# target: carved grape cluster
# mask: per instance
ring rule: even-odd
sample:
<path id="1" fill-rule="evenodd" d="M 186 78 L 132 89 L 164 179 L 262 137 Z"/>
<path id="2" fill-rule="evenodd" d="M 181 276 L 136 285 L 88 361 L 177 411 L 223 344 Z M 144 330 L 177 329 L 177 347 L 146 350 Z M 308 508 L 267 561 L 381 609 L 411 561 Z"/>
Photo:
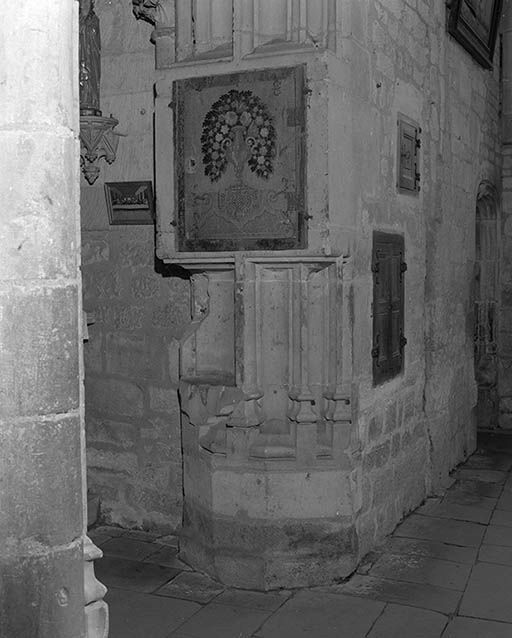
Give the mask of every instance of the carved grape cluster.
<path id="1" fill-rule="evenodd" d="M 205 176 L 209 177 L 212 182 L 218 181 L 226 169 L 228 163 L 227 150 L 234 142 L 234 127 L 242 127 L 245 143 L 249 150 L 249 156 L 247 162 L 252 172 L 266 180 L 273 171 L 273 159 L 275 155 L 275 145 L 276 135 L 272 120 L 267 108 L 261 99 L 248 90 L 240 91 L 233 89 L 219 98 L 212 106 L 206 115 L 203 122 L 201 141 Z"/>

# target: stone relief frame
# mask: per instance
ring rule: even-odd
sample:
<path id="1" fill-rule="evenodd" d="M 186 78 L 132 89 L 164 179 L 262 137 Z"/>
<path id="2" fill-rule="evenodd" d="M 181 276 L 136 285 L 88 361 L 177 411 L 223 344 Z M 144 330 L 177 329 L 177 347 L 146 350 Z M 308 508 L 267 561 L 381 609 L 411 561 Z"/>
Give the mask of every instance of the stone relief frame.
<path id="1" fill-rule="evenodd" d="M 502 5 L 502 0 L 452 0 L 449 4 L 449 11 L 447 28 L 449 33 L 468 51 L 479 64 L 486 68 L 492 68 L 492 64 Z"/>
<path id="2" fill-rule="evenodd" d="M 175 174 L 176 191 L 177 231 L 179 251 L 201 252 L 220 251 L 285 250 L 305 247 L 305 192 L 306 188 L 304 66 L 294 66 L 178 80 L 174 84 Z"/>
<path id="3" fill-rule="evenodd" d="M 154 201 L 152 185 L 152 181 L 144 181 L 140 182 L 127 182 L 105 183 L 105 193 L 110 225 L 149 225 L 154 223 Z"/>

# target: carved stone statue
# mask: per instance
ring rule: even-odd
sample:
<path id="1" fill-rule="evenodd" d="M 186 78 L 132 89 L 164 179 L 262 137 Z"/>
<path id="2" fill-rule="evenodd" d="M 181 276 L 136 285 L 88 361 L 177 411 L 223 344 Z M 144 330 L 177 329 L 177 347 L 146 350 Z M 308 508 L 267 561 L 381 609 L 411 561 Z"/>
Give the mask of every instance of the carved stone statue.
<path id="1" fill-rule="evenodd" d="M 80 115 L 87 115 L 101 116 L 100 103 L 101 48 L 99 20 L 94 11 L 94 0 L 90 0 L 88 10 L 86 9 L 87 1 L 81 0 L 80 4 L 79 27 L 79 55 Z"/>
<path id="2" fill-rule="evenodd" d="M 144 20 L 154 25 L 155 29 L 151 36 L 151 40 L 155 43 L 156 65 L 156 69 L 165 68 L 169 68 L 175 61 L 175 57 L 176 53 L 175 48 L 176 44 L 175 39 L 175 0 L 132 0 L 133 12 L 136 18 Z"/>
<path id="3" fill-rule="evenodd" d="M 137 19 L 143 19 L 157 27 L 174 26 L 174 0 L 132 0 L 133 12 Z"/>

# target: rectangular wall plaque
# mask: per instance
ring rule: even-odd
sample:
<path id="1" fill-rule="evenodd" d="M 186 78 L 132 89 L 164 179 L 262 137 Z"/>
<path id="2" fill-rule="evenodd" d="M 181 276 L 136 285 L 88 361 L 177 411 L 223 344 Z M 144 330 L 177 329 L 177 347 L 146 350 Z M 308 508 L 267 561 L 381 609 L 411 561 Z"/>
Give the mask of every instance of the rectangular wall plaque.
<path id="1" fill-rule="evenodd" d="M 299 248 L 305 245 L 304 229 L 305 207 L 305 146 L 304 69 L 300 66 L 188 79 L 175 82 L 174 89 L 175 116 L 175 134 L 176 198 L 179 251 L 275 250 Z"/>
<path id="2" fill-rule="evenodd" d="M 105 183 L 105 192 L 110 225 L 154 224 L 154 201 L 151 181 L 144 181 L 142 182 L 131 182 Z"/>

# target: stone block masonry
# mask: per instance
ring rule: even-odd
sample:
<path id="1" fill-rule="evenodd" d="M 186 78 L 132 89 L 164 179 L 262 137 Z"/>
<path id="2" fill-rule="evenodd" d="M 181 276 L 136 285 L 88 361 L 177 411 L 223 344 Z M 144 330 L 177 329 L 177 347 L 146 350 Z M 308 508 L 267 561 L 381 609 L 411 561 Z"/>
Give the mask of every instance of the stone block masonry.
<path id="1" fill-rule="evenodd" d="M 0 355 L 0 637 L 79 638 L 84 637 L 83 486 L 84 461 L 81 386 L 81 296 L 79 267 L 78 118 L 74 53 L 77 49 L 78 3 L 28 0 L 1 25 L 2 59 L 0 74 L 0 175 Z"/>
<path id="2" fill-rule="evenodd" d="M 177 387 L 171 376 L 171 369 L 179 366 L 174 345 L 189 321 L 189 285 L 186 279 L 165 277 L 155 271 L 152 227 L 114 227 L 110 230 L 87 230 L 94 225 L 89 187 L 84 187 L 82 211 L 84 251 L 88 258 L 83 265 L 84 281 L 84 306 L 94 317 L 95 323 L 89 327 L 89 339 L 84 348 L 86 376 L 86 423 L 89 490 L 101 498 L 101 515 L 108 522 L 130 527 L 171 531 L 180 525 L 182 512 L 181 442 Z M 103 208 L 102 213 L 107 220 L 107 211 Z"/>
<path id="3" fill-rule="evenodd" d="M 475 256 L 475 209 L 479 184 L 484 180 L 498 186 L 501 165 L 498 104 L 499 86 L 498 54 L 492 72 L 482 69 L 461 46 L 445 33 L 445 4 L 436 2 L 353 2 L 346 4 L 343 49 L 359 51 L 351 62 L 353 68 L 360 67 L 359 83 L 350 98 L 357 128 L 357 153 L 352 156 L 354 164 L 342 188 L 354 194 L 351 207 L 355 212 L 355 225 L 362 229 L 355 242 L 355 276 L 359 292 L 355 296 L 355 345 L 363 478 L 359 533 L 362 554 L 379 540 L 430 491 L 442 490 L 451 469 L 471 452 L 475 444 L 473 407 L 477 401 L 473 359 L 473 334 L 471 289 Z M 374 388 L 371 377 L 371 325 L 372 301 L 369 283 L 370 236 L 373 229 L 404 233 L 407 270 L 405 277 L 405 373 Z M 420 173 L 420 193 L 416 196 L 396 192 L 396 122 L 398 112 L 410 117 L 421 126 Z M 381 165 L 371 163 L 378 156 Z"/>
<path id="4" fill-rule="evenodd" d="M 158 272 L 155 260 L 154 226 L 109 226 L 102 182 L 92 186 L 82 180 L 81 203 L 83 248 L 84 308 L 93 315 L 95 323 L 89 327 L 89 340 L 84 346 L 88 478 L 89 489 L 100 497 L 102 516 L 109 522 L 125 526 L 170 531 L 180 525 L 182 513 L 181 445 L 176 373 L 178 360 L 176 344 L 189 320 L 189 285 L 187 279 Z M 136 23 L 126 2 L 116 1 L 95 6 L 102 30 L 102 106 L 104 111 L 114 113 L 120 122 L 118 129 L 125 135 L 119 144 L 116 162 L 102 167 L 103 182 L 153 180 L 153 75 L 154 52 L 150 41 L 151 25 Z"/>

